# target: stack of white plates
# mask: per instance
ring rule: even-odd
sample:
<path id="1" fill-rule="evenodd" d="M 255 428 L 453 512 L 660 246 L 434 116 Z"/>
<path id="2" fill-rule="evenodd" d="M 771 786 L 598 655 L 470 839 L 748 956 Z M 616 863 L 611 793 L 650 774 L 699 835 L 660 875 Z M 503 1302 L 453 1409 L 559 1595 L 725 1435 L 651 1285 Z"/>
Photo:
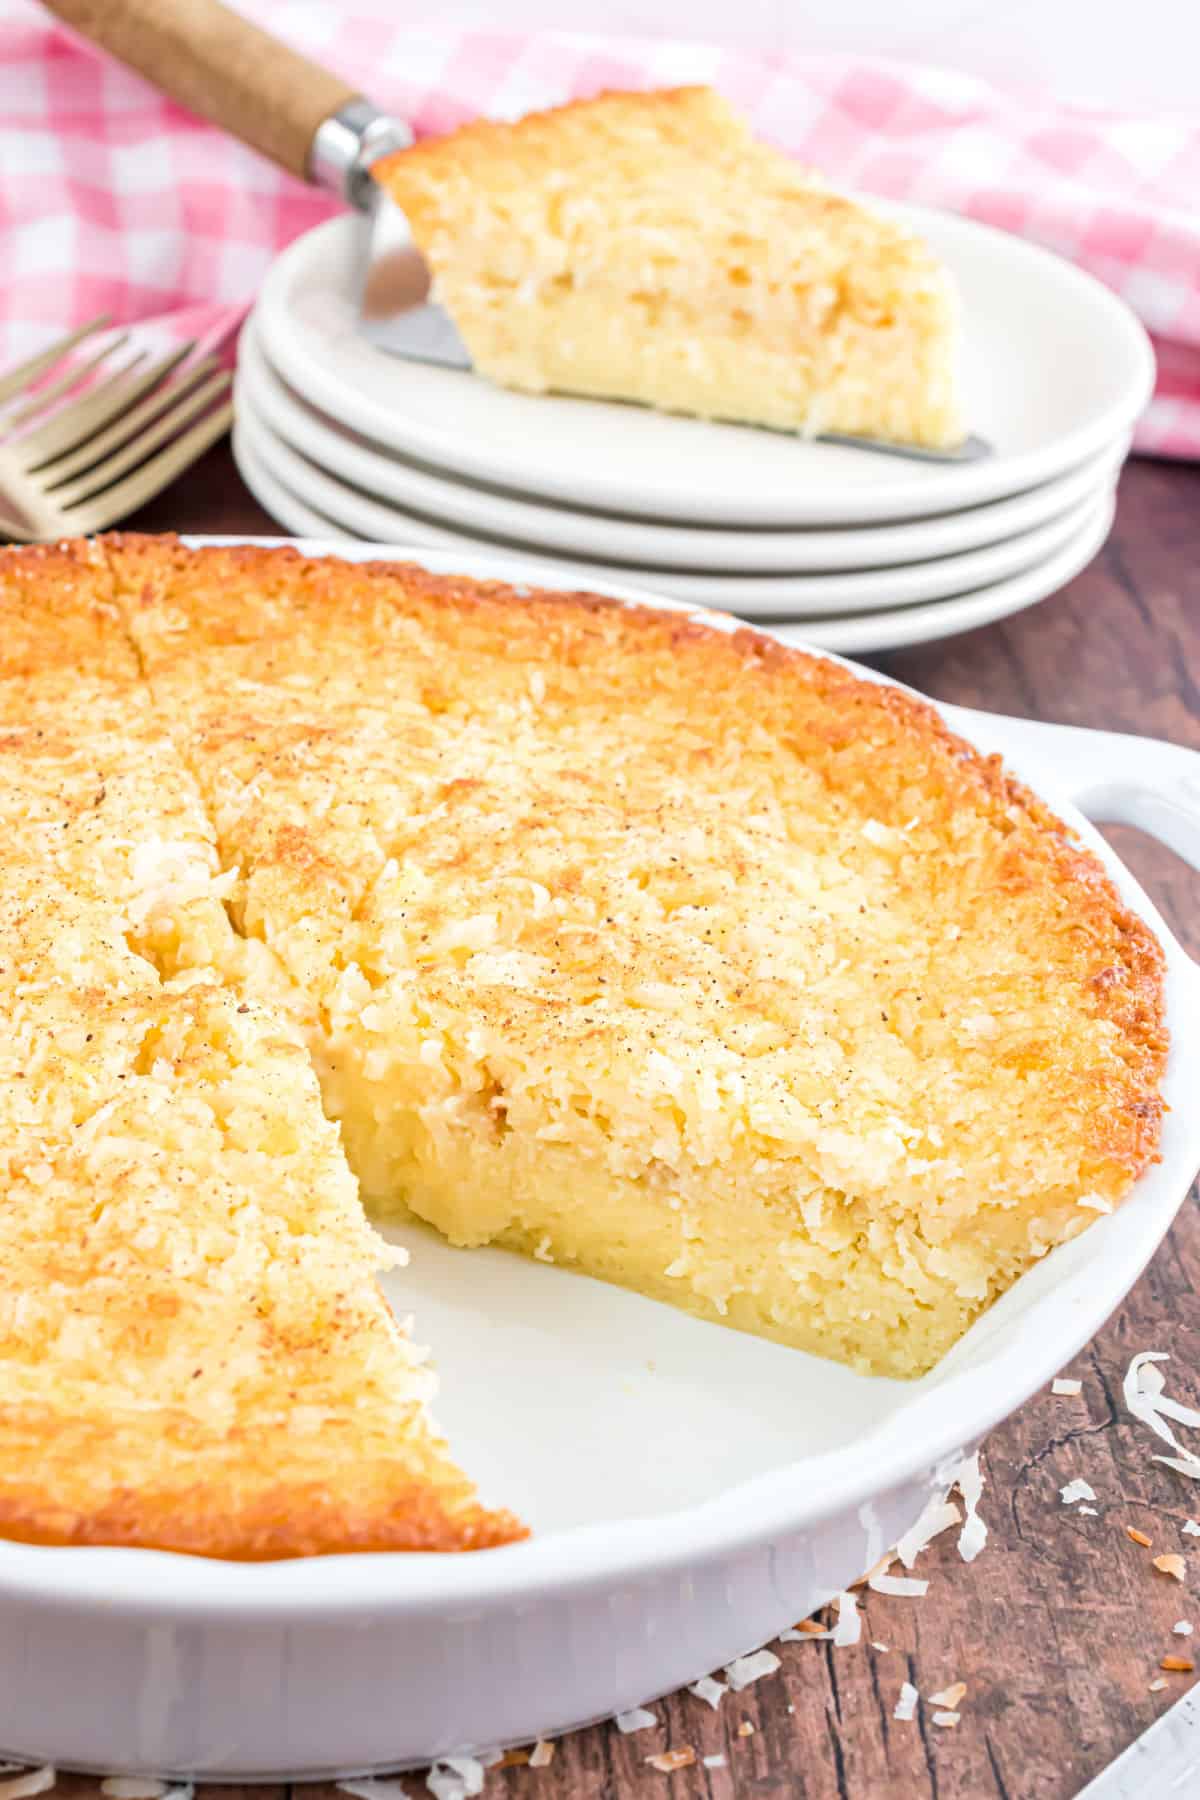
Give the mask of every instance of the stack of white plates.
<path id="1" fill-rule="evenodd" d="M 517 554 L 543 568 L 550 584 L 626 583 L 762 621 L 780 635 L 851 653 L 922 642 L 1001 618 L 1062 588 L 1098 551 L 1111 525 L 1115 484 L 1135 420 L 1153 387 L 1153 356 L 1137 319 L 1109 290 L 1061 259 L 1012 236 L 946 214 L 896 207 L 950 265 L 962 289 L 966 324 L 966 389 L 970 426 L 994 447 L 986 459 L 962 464 L 920 460 L 597 401 L 506 392 L 473 375 L 393 358 L 357 332 L 355 273 L 362 250 L 359 219 L 326 222 L 294 243 L 272 269 L 240 344 L 234 448 L 246 484 L 289 533 Z"/>

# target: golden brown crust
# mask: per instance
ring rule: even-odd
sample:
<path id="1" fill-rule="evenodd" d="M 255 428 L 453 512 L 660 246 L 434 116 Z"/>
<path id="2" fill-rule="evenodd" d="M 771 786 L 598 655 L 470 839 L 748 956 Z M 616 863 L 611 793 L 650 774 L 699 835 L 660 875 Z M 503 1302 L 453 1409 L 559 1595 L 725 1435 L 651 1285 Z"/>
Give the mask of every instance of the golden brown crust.
<path id="1" fill-rule="evenodd" d="M 218 580 L 197 587 L 190 629 L 179 638 L 179 655 L 215 644 L 256 643 L 263 638 L 369 619 L 376 646 L 383 648 L 389 611 L 424 620 L 453 612 L 455 640 L 520 665 L 608 667 L 627 704 L 636 710 L 639 679 L 650 693 L 667 665 L 698 695 L 759 706 L 779 740 L 866 815 L 888 819 L 909 792 L 920 794 L 934 832 L 949 832 L 957 815 L 975 815 L 1009 839 L 996 892 L 1045 899 L 1047 928 L 1054 927 L 1054 978 L 1074 984 L 1091 1014 L 1111 1021 L 1121 1044 L 1120 1070 L 1090 1095 L 1097 1141 L 1107 1164 L 1135 1178 L 1156 1158 L 1163 1106 L 1159 1092 L 1167 1055 L 1163 953 L 1150 928 L 1126 906 L 1096 856 L 1079 844 L 1049 808 L 1005 770 L 999 756 L 984 756 L 950 730 L 931 705 L 893 686 L 864 680 L 835 662 L 806 654 L 747 628 L 723 633 L 689 614 L 636 607 L 585 592 L 516 589 L 501 581 L 433 574 L 417 565 L 305 558 L 295 550 L 232 545 L 201 553 Z M 196 556 L 173 541 L 123 536 L 103 540 L 124 562 L 147 571 L 147 601 Z M 297 841 L 287 854 L 303 861 L 318 853 Z"/>
<path id="2" fill-rule="evenodd" d="M 366 927 L 393 847 L 384 830 L 369 855 L 357 804 L 361 717 L 354 671 L 371 669 L 371 701 L 386 722 L 400 706 L 412 744 L 434 742 L 442 715 L 476 716 L 478 671 L 487 666 L 494 696 L 547 695 L 584 716 L 667 722 L 660 748 L 685 792 L 700 791 L 728 746 L 782 795 L 798 770 L 857 856 L 863 824 L 901 846 L 883 889 L 977 931 L 987 956 L 1013 935 L 1026 955 L 1010 1010 L 1030 1015 L 992 1054 L 991 1074 L 1027 1084 L 1032 1119 L 1064 1117 L 1074 1183 L 1115 1201 L 1158 1152 L 1166 1046 L 1162 951 L 1092 856 L 1035 796 L 953 734 L 923 701 L 757 635 L 586 594 L 531 592 L 382 563 L 360 565 L 249 545 L 190 551 L 174 540 L 128 536 L 0 557 L 0 608 L 19 621 L 4 670 L 11 718 L 63 720 L 31 750 L 15 735 L 0 821 L 10 833 L 0 884 L 0 974 L 13 955 L 56 957 L 56 986 L 19 1016 L 54 1052 L 38 1061 L 14 1038 L 19 1078 L 67 1110 L 56 1116 L 11 1114 L 0 1156 L 11 1225 L 61 1191 L 60 1233 L 3 1239 L 3 1306 L 38 1291 L 38 1269 L 79 1285 L 71 1322 L 0 1311 L 0 1533 L 29 1542 L 138 1544 L 246 1560 L 360 1549 L 470 1549 L 514 1540 L 524 1529 L 508 1513 L 486 1510 L 427 1431 L 395 1449 L 419 1401 L 404 1400 L 369 1292 L 370 1261 L 299 1042 L 268 1008 L 239 999 L 242 940 L 203 893 L 174 908 L 173 969 L 208 968 L 221 985 L 178 988 L 145 960 L 164 957 L 165 926 L 138 889 L 122 897 L 123 925 L 105 937 L 96 924 L 108 884 L 127 879 L 104 834 L 105 808 L 144 807 L 143 831 L 202 842 L 213 871 L 245 859 L 236 905 L 248 935 L 294 902 L 321 926 Z M 123 1413 L 116 1391 L 79 1406 L 97 1295 L 118 1267 L 127 1305 L 103 1342 L 117 1375 L 182 1357 L 197 1305 L 226 1307 L 200 1284 L 181 1305 L 151 1240 L 124 1258 L 122 1205 L 147 1224 L 161 1184 L 152 1131 L 141 1163 L 127 1149 L 150 1117 L 170 1117 L 175 1138 L 197 1115 L 217 1147 L 201 1242 L 210 1267 L 238 1270 L 247 1244 L 214 1245 L 230 1198 L 247 1190 L 243 1155 L 270 1156 L 279 1229 L 252 1224 L 248 1247 L 281 1273 L 270 1316 L 216 1310 L 223 1341 L 243 1332 L 248 1371 L 216 1395 L 236 1416 L 201 1417 L 183 1387 L 158 1389 L 148 1414 Z M 229 851 L 169 737 L 196 690 L 208 696 L 185 721 L 197 764 L 276 785 L 276 805 L 231 810 L 241 836 Z M 450 767 L 438 794 L 446 878 L 494 872 L 456 820 L 487 789 L 482 777 Z M 125 1162 L 98 1217 L 75 1170 L 74 1124 L 107 1114 L 126 1122 L 114 1139 Z M 600 1034 L 604 1017 L 554 1002 L 534 1033 Z M 598 934 L 585 979 L 617 985 L 630 961 L 625 947 Z M 928 994 L 903 1023 L 918 1060 L 943 1028 Z M 752 1022 L 783 1001 L 755 974 L 735 1002 Z M 61 958 L 78 940 L 87 952 L 66 1010 L 58 1003 Z M 278 1393 L 290 1383 L 325 1420 L 304 1432 Z M 494 987 L 496 1018 L 517 1034 L 522 994 Z M 328 770 L 342 802 L 338 818 L 309 804 Z M 356 1355 L 371 1345 L 370 1398 L 355 1408 Z M 733 872 L 754 873 L 734 830 L 720 840 Z M 591 876 L 582 852 L 579 869 L 561 865 L 566 901 Z M 346 705 L 326 675 L 338 657 L 352 678 Z M 84 1016 L 104 1055 L 69 1039 Z M 1059 1012 L 1036 1011 L 1039 983 L 1062 998 Z M 215 1092 L 238 1098 L 227 1118 L 209 1119 Z M 396 769 L 361 765 L 386 794 Z M 306 1281 L 328 1318 L 314 1334 Z M 338 1257 L 346 1272 L 325 1288 L 324 1261 Z M 971 996 L 958 978 L 943 998 L 963 1007 Z M 261 709 L 278 686 L 285 704 L 269 721 Z M 57 820 L 53 868 L 37 862 Z M 570 839 L 571 802 L 553 819 Z"/>
<path id="3" fill-rule="evenodd" d="M 371 172 L 405 210 L 422 200 L 425 171 L 436 173 L 449 167 L 483 181 L 499 160 L 525 168 L 531 176 L 540 176 L 550 169 L 569 175 L 572 152 L 590 158 L 608 141 L 621 146 L 633 135 L 649 133 L 659 140 L 693 146 L 699 131 L 729 130 L 735 121 L 730 108 L 713 89 L 695 85 L 646 91 L 607 90 L 595 96 L 528 113 L 515 123 L 475 119 L 448 133 L 426 138 L 375 161 Z"/>

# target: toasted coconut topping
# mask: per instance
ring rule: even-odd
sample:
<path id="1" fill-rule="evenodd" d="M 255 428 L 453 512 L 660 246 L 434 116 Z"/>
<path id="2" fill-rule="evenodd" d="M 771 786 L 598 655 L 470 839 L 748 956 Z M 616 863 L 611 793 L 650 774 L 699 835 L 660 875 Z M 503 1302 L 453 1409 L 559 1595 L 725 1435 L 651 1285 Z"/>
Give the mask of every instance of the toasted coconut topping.
<path id="1" fill-rule="evenodd" d="M 1185 1580 L 1187 1564 L 1184 1557 L 1177 1553 L 1168 1553 L 1153 1558 L 1153 1566 L 1163 1574 L 1173 1578 L 1181 1583 Z"/>
<path id="2" fill-rule="evenodd" d="M 696 1760 L 696 1752 L 691 1746 L 683 1746 L 648 1756 L 645 1760 L 649 1766 L 662 1773 L 671 1773 L 694 1764 Z"/>

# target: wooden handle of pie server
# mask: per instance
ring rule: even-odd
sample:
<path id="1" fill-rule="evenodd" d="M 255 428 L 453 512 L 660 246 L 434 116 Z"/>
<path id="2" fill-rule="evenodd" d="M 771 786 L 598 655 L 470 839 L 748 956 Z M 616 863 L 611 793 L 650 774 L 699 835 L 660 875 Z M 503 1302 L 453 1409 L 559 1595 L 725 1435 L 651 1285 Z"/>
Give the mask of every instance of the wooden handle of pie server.
<path id="1" fill-rule="evenodd" d="M 357 95 L 358 91 L 215 0 L 46 0 L 47 8 L 69 26 L 129 66 L 180 104 L 214 123 L 296 175 L 308 179 L 310 150 L 319 125 Z"/>

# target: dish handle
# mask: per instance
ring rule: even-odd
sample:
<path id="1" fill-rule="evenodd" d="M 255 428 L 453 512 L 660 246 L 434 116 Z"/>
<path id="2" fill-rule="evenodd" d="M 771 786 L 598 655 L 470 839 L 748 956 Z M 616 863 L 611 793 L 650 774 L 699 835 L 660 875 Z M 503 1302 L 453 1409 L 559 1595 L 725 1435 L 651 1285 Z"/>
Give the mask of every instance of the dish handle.
<path id="1" fill-rule="evenodd" d="M 1200 751 L 1147 737 L 970 712 L 957 708 L 944 708 L 945 713 L 963 718 L 968 734 L 985 740 L 986 727 L 1000 728 L 1005 749 L 1040 761 L 1066 796 L 1089 820 L 1132 825 L 1150 833 L 1200 873 Z"/>

